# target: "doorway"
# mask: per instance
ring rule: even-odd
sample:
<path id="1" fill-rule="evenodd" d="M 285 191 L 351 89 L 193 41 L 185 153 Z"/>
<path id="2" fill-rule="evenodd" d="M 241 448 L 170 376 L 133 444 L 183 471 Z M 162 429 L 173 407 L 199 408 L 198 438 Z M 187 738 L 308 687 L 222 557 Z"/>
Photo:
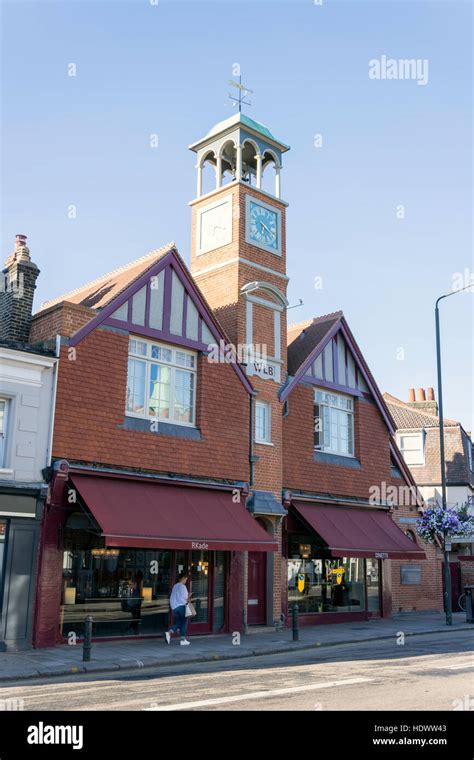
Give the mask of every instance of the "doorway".
<path id="1" fill-rule="evenodd" d="M 190 619 L 189 624 L 190 633 L 210 633 L 212 630 L 212 595 L 214 567 L 213 557 L 213 553 L 206 550 L 190 552 L 189 561 L 189 589 L 193 596 L 192 601 L 196 610 L 197 615 Z"/>
<path id="2" fill-rule="evenodd" d="M 267 556 L 265 552 L 249 552 L 248 557 L 248 613 L 247 615 L 248 625 L 265 625 L 266 621 L 266 576 Z"/>
<path id="3" fill-rule="evenodd" d="M 370 615 L 370 617 L 381 617 L 381 571 L 380 560 L 373 558 L 366 558 L 366 582 L 367 604 L 367 611 Z"/>

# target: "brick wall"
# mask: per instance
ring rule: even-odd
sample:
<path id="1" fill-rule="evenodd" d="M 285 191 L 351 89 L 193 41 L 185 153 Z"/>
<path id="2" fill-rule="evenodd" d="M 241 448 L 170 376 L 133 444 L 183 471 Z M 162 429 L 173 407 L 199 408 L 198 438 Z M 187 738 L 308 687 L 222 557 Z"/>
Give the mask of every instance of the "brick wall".
<path id="1" fill-rule="evenodd" d="M 442 575 L 442 558 L 434 546 L 422 546 L 426 553 L 426 561 L 390 561 L 392 578 L 392 608 L 394 613 L 401 612 L 424 611 L 436 611 L 441 612 L 443 608 Z M 402 585 L 400 577 L 400 565 L 412 565 L 421 566 L 421 585 Z"/>
<path id="2" fill-rule="evenodd" d="M 401 518 L 418 518 L 420 514 L 418 508 L 415 504 L 405 503 L 408 499 L 402 498 L 403 503 L 396 505 L 392 517 L 403 532 L 410 531 L 415 537 L 417 545 L 425 552 L 426 560 L 397 561 L 390 561 L 392 579 L 391 583 L 393 612 L 430 611 L 443 611 L 442 553 L 435 545 L 424 542 L 416 535 L 416 527 L 414 523 L 401 522 Z M 421 569 L 421 581 L 419 585 L 401 585 L 401 565 L 419 565 Z M 392 478 L 392 485 L 397 486 L 405 483 L 399 478 Z"/>
<path id="3" fill-rule="evenodd" d="M 354 469 L 334 464 L 314 462 L 314 433 L 313 388 L 298 384 L 289 397 L 289 415 L 283 419 L 283 438 L 285 450 L 291 452 L 291 456 L 285 456 L 283 464 L 283 482 L 285 488 L 296 489 L 311 492 L 330 493 L 336 495 L 369 498 L 371 486 L 390 479 L 389 431 L 376 405 L 365 400 L 355 401 L 355 453 L 361 464 L 361 469 Z"/>
<path id="4" fill-rule="evenodd" d="M 224 480 L 249 480 L 248 444 L 249 426 L 249 397 L 232 367 L 227 364 L 212 364 L 202 355 L 198 361 L 197 402 L 197 421 L 203 440 L 195 441 L 152 433 L 124 429 L 128 352 L 128 336 L 114 331 L 98 328 L 81 341 L 74 351 L 62 345 L 59 367 L 55 424 L 53 443 L 53 457 L 109 466 Z M 35 647 L 52 646 L 60 641 L 58 621 L 60 605 L 62 565 L 62 541 L 66 513 L 54 506 L 43 518 L 39 582 L 35 618 Z M 229 595 L 229 624 L 232 630 L 241 630 L 243 600 L 242 553 L 237 553 L 232 562 Z M 54 330 L 69 322 L 72 332 L 78 327 L 72 322 L 87 316 L 79 310 L 66 309 L 68 320 L 57 310 L 53 310 L 44 318 L 43 335 L 47 335 L 45 322 Z"/>
<path id="5" fill-rule="evenodd" d="M 193 203 L 192 210 L 191 255 L 191 271 L 202 291 L 233 343 L 246 343 L 245 322 L 245 298 L 241 296 L 240 289 L 244 284 L 259 279 L 277 286 L 285 294 L 287 283 L 286 277 L 280 277 L 271 273 L 257 269 L 236 259 L 242 257 L 286 276 L 285 221 L 285 205 L 276 199 L 272 199 L 272 204 L 282 212 L 282 256 L 277 256 L 245 242 L 245 199 L 247 194 L 268 203 L 270 198 L 256 189 L 238 185 L 231 188 L 223 187 L 220 192 Z M 198 210 L 219 198 L 228 195 L 232 195 L 233 203 L 232 242 L 207 253 L 196 256 L 196 227 Z M 226 265 L 209 272 L 205 270 L 222 264 Z M 282 326 L 282 347 L 287 348 L 283 343 L 286 333 Z M 254 342 L 259 342 L 258 335 L 254 335 Z"/>
<path id="6" fill-rule="evenodd" d="M 226 364 L 211 363 L 201 356 L 198 362 L 197 395 L 197 422 L 202 434 L 202 440 L 196 441 L 153 433 L 121 429 L 124 423 L 128 356 L 128 336 L 110 331 L 96 329 L 77 345 L 74 360 L 69 360 L 67 347 L 62 348 L 58 382 L 56 416 L 53 444 L 53 457 L 162 472 L 170 472 L 212 478 L 249 481 L 248 440 L 249 398 L 232 367 Z"/>
<path id="7" fill-rule="evenodd" d="M 28 343 L 32 314 L 32 307 L 37 278 L 39 274 L 39 269 L 34 263 L 27 260 L 17 260 L 10 264 L 2 274 L 4 283 L 0 291 L 0 339 Z M 29 251 L 26 247 L 17 250 Z"/>
<path id="8" fill-rule="evenodd" d="M 474 585 L 474 556 L 467 557 L 466 555 L 459 563 L 460 567 L 460 584 L 462 592 L 464 592 L 464 585 Z"/>
<path id="9" fill-rule="evenodd" d="M 285 452 L 291 451 L 291 456 L 286 455 L 283 460 L 283 484 L 285 488 L 344 496 L 353 496 L 369 499 L 371 486 L 405 486 L 410 485 L 404 478 L 392 478 L 389 444 L 390 434 L 376 405 L 364 400 L 357 401 L 355 408 L 355 453 L 361 464 L 361 469 L 355 470 L 337 465 L 313 462 L 313 389 L 299 384 L 289 397 L 289 414 L 283 421 L 283 439 Z M 426 544 L 417 537 L 417 543 L 426 554 L 426 561 L 383 561 L 385 610 L 389 605 L 390 592 L 393 612 L 421 610 L 442 610 L 442 592 L 441 555 L 433 545 Z M 418 506 L 403 502 L 406 492 L 401 491 L 401 502 L 393 512 L 393 519 L 404 532 L 408 529 L 415 531 L 414 524 L 401 523 L 399 518 L 418 518 Z M 402 564 L 421 564 L 421 586 L 400 585 L 400 568 Z"/>
<path id="10" fill-rule="evenodd" d="M 30 335 L 30 339 L 31 343 L 40 343 L 54 339 L 58 334 L 68 338 L 90 321 L 95 315 L 95 311 L 88 307 L 67 302 L 62 302 L 40 312 L 33 316 Z"/>
<path id="11" fill-rule="evenodd" d="M 42 522 L 37 580 L 37 592 L 35 602 L 35 622 L 33 636 L 33 646 L 37 648 L 53 646 L 61 642 L 60 621 L 59 617 L 61 600 L 63 563 L 63 545 L 64 527 L 67 514 L 61 509 L 57 507 L 44 513 Z"/>
<path id="12" fill-rule="evenodd" d="M 444 433 L 446 468 L 446 474 L 448 485 L 463 484 L 469 482 L 474 486 L 474 473 L 469 470 L 461 427 L 457 425 L 445 426 Z M 440 462 L 439 429 L 435 427 L 425 429 L 425 462 L 423 466 L 411 466 L 411 472 L 419 485 L 441 484 Z"/>

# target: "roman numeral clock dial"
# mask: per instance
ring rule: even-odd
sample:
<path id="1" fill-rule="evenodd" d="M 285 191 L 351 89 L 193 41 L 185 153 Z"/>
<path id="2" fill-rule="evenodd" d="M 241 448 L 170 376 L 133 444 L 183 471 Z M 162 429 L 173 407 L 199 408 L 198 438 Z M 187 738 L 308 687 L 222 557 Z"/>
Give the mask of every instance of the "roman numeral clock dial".
<path id="1" fill-rule="evenodd" d="M 268 205 L 248 199 L 247 206 L 247 218 L 246 222 L 247 240 L 251 243 L 266 250 L 276 254 L 280 254 L 280 222 L 279 211 L 272 208 Z"/>

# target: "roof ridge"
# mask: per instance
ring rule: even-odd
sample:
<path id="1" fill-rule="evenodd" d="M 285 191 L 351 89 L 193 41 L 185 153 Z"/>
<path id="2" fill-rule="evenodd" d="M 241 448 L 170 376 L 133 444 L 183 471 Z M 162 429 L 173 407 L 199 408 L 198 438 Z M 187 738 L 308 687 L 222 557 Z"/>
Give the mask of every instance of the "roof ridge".
<path id="1" fill-rule="evenodd" d="M 405 402 L 397 399 L 386 392 L 386 395 L 390 396 L 390 400 L 385 398 L 385 393 L 384 396 L 385 404 L 390 405 L 427 418 L 431 421 L 436 421 L 439 425 L 439 414 L 435 414 L 429 411 L 413 406 L 409 402 Z M 444 426 L 461 425 L 460 421 L 449 418 L 444 418 Z"/>
<path id="2" fill-rule="evenodd" d="M 333 318 L 339 318 L 343 317 L 343 310 L 339 310 L 337 311 L 316 317 L 313 318 L 313 324 L 314 324 L 326 321 Z"/>
<path id="3" fill-rule="evenodd" d="M 404 402 L 400 399 L 385 391 L 382 395 L 383 395 L 384 399 L 387 400 L 386 396 L 394 402 L 402 404 L 406 404 L 406 402 Z"/>
<path id="4" fill-rule="evenodd" d="M 423 415 L 426 416 L 431 417 L 435 419 L 439 419 L 439 415 L 433 413 L 422 408 L 412 406 L 409 402 L 405 402 L 396 398 L 391 396 L 392 400 L 390 401 L 386 400 L 386 403 L 390 403 L 395 406 L 400 406 Z"/>
<path id="5" fill-rule="evenodd" d="M 293 331 L 299 327 L 303 327 L 304 325 L 309 326 L 312 324 L 315 324 L 326 321 L 333 318 L 339 318 L 343 316 L 343 310 L 338 310 L 338 311 L 319 316 L 320 317 L 313 317 L 306 320 L 288 325 L 288 331 Z"/>
<path id="6" fill-rule="evenodd" d="M 313 322 L 312 318 L 308 319 L 307 319 L 300 322 L 289 324 L 287 328 L 288 331 L 292 331 L 305 325 L 309 325 Z"/>
<path id="7" fill-rule="evenodd" d="M 67 297 L 74 295 L 85 289 L 102 281 L 110 277 L 124 272 L 135 267 L 149 258 L 153 258 L 159 253 L 161 253 L 165 250 L 169 250 L 176 247 L 174 241 L 170 241 L 170 242 L 138 258 L 104 274 L 66 293 L 42 303 L 39 311 L 49 308 L 54 305 L 63 301 L 67 301 Z"/>

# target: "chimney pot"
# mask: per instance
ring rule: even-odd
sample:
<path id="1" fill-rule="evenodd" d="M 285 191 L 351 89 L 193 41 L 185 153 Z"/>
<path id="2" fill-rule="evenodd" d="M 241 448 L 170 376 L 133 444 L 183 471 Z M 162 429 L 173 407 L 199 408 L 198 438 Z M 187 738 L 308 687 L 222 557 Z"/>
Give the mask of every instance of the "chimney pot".
<path id="1" fill-rule="evenodd" d="M 433 401 L 435 400 L 435 396 L 434 389 L 431 387 L 430 386 L 427 390 L 427 400 L 429 401 Z"/>
<path id="2" fill-rule="evenodd" d="M 10 341 L 27 344 L 29 340 L 34 292 L 39 271 L 38 267 L 31 261 L 30 252 L 26 244 L 27 236 L 22 234 L 17 234 L 15 238 L 15 248 L 13 252 L 7 259 L 3 270 L 5 286 L 0 292 L 0 340 Z"/>
<path id="3" fill-rule="evenodd" d="M 408 398 L 409 402 L 415 402 L 416 399 L 415 394 L 415 390 L 414 388 L 410 388 L 408 394 Z"/>
<path id="4" fill-rule="evenodd" d="M 16 237 L 16 242 L 15 244 L 17 248 L 26 245 L 27 237 L 26 235 L 21 234 L 17 234 Z"/>
<path id="5" fill-rule="evenodd" d="M 420 401 L 425 401 L 426 399 L 425 392 L 424 388 L 419 388 L 417 394 L 417 400 Z"/>

